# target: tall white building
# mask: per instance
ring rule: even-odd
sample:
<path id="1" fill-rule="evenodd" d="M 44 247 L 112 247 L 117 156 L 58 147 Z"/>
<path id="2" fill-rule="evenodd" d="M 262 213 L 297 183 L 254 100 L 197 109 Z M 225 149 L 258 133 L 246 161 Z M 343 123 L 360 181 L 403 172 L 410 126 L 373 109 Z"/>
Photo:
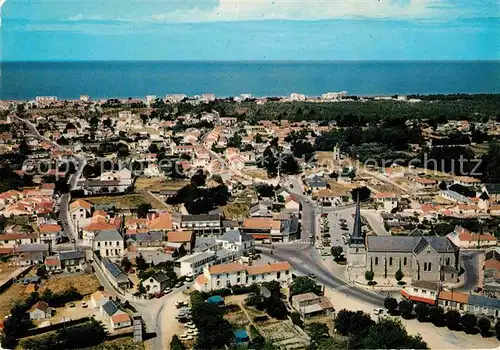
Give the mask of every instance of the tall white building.
<path id="1" fill-rule="evenodd" d="M 305 94 L 293 93 L 291 93 L 289 99 L 292 101 L 305 101 L 306 99 L 306 98 Z"/>
<path id="2" fill-rule="evenodd" d="M 180 102 L 186 98 L 187 98 L 187 95 L 183 94 L 168 94 L 165 96 L 165 100 L 166 102 L 175 103 Z"/>

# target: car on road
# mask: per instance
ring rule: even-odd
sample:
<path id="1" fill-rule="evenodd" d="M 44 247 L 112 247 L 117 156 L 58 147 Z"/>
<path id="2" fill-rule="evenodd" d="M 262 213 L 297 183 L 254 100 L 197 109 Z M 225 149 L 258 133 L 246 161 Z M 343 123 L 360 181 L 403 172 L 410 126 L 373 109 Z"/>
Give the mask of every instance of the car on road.
<path id="1" fill-rule="evenodd" d="M 82 302 L 81 305 L 82 308 L 87 308 L 88 306 L 89 305 L 85 302 Z"/>
<path id="2" fill-rule="evenodd" d="M 185 279 L 186 282 L 192 282 L 193 280 L 193 276 L 186 276 Z"/>
<path id="3" fill-rule="evenodd" d="M 349 230 L 347 226 L 343 226 L 342 225 L 341 230 L 348 231 Z"/>
<path id="4" fill-rule="evenodd" d="M 312 279 L 316 279 L 316 275 L 312 273 L 310 273 L 309 272 L 308 277 Z"/>
<path id="5" fill-rule="evenodd" d="M 184 283 L 181 281 L 175 284 L 175 288 L 179 288 L 183 286 Z"/>
<path id="6" fill-rule="evenodd" d="M 383 313 L 384 310 L 381 308 L 376 308 L 373 310 L 375 315 L 379 315 Z"/>
<path id="7" fill-rule="evenodd" d="M 313 234 L 309 234 L 309 239 L 313 239 L 314 237 L 314 235 Z"/>

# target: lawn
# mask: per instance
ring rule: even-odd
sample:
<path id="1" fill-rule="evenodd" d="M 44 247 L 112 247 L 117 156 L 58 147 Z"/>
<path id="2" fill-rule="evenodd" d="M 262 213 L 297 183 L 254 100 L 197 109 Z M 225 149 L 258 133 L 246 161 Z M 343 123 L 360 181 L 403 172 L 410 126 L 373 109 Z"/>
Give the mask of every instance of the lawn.
<path id="1" fill-rule="evenodd" d="M 249 216 L 250 206 L 244 203 L 230 203 L 225 206 L 221 208 L 224 212 L 224 216 L 229 220 L 241 220 Z"/>
<path id="2" fill-rule="evenodd" d="M 48 280 L 43 283 L 38 292 L 42 294 L 45 289 L 50 289 L 53 293 L 62 292 L 72 287 L 73 287 L 79 291 L 83 295 L 87 295 L 91 294 L 97 290 L 100 284 L 94 274 L 82 274 L 84 275 L 64 276 L 51 276 Z"/>
<path id="3" fill-rule="evenodd" d="M 138 191 L 150 191 L 154 192 L 165 191 L 176 191 L 188 184 L 189 184 L 189 180 L 169 180 L 162 178 L 153 178 L 141 177 L 136 179 L 135 184 L 135 189 Z"/>
<path id="4" fill-rule="evenodd" d="M 139 204 L 144 203 L 150 203 L 153 209 L 165 209 L 166 205 L 162 202 L 150 194 L 146 192 L 140 193 L 128 194 L 120 196 L 112 196 L 90 197 L 84 199 L 90 202 L 95 205 L 114 205 L 118 209 L 133 209 L 137 208 Z"/>

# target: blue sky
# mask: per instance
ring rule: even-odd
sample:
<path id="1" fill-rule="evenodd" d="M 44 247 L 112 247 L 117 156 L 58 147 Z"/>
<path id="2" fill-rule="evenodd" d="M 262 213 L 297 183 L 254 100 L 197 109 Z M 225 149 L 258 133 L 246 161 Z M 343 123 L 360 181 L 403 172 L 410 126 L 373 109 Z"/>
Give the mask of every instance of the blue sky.
<path id="1" fill-rule="evenodd" d="M 500 0 L 252 0 L 50 0 L 6 0 L 2 8 L 1 44 L 3 60 L 29 60 L 477 60 L 500 60 Z"/>

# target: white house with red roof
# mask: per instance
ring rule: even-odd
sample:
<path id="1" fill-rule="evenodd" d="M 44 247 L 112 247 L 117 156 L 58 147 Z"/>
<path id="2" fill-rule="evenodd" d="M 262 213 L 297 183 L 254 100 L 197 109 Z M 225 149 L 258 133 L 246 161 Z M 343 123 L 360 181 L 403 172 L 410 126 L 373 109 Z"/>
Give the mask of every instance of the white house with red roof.
<path id="1" fill-rule="evenodd" d="M 498 242 L 497 238 L 491 234 L 485 233 L 474 233 L 461 226 L 457 225 L 453 231 L 447 235 L 448 239 L 456 246 L 463 249 L 471 248 L 474 249 L 488 247 L 493 247 L 497 246 Z"/>
<path id="2" fill-rule="evenodd" d="M 375 201 L 383 205 L 385 211 L 390 212 L 394 209 L 398 207 L 398 199 L 397 195 L 393 192 L 379 192 L 374 195 Z"/>

